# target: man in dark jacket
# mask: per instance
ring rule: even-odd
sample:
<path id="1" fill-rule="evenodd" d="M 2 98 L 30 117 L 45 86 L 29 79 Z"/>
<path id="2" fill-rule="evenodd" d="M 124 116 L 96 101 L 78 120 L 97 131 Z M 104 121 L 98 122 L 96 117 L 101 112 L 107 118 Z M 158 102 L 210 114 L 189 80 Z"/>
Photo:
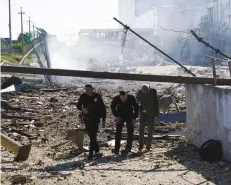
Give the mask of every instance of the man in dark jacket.
<path id="1" fill-rule="evenodd" d="M 106 112 L 106 108 L 104 103 L 100 94 L 94 92 L 92 86 L 88 83 L 85 87 L 85 93 L 81 94 L 77 104 L 77 108 L 81 111 L 82 111 L 83 119 L 86 129 L 88 135 L 90 139 L 90 147 L 88 159 L 92 160 L 94 152 L 95 152 L 95 154 L 99 153 L 100 149 L 97 140 L 97 134 L 99 127 L 100 120 L 102 117 L 102 123 L 104 128 L 105 126 Z"/>
<path id="2" fill-rule="evenodd" d="M 139 143 L 139 150 L 142 151 L 144 144 L 144 132 L 145 126 L 147 123 L 148 131 L 148 136 L 146 142 L 146 149 L 149 150 L 151 149 L 152 140 L 155 122 L 156 117 L 159 117 L 159 102 L 156 89 L 153 89 L 148 86 L 147 84 L 143 85 L 141 90 L 138 91 L 137 98 L 138 103 L 140 103 L 140 119 L 139 138 L 140 136 Z"/>
<path id="3" fill-rule="evenodd" d="M 125 122 L 126 122 L 127 130 L 127 144 L 126 149 L 122 152 L 124 153 L 128 153 L 132 150 L 132 145 L 133 127 L 138 116 L 139 109 L 138 105 L 134 96 L 132 95 L 127 94 L 125 91 L 121 91 L 119 95 L 114 97 L 114 98 L 111 104 L 111 109 L 114 116 L 115 116 L 116 126 L 115 144 L 115 148 L 111 151 L 117 155 L 119 154 L 119 153 L 121 138 L 122 129 Z"/>

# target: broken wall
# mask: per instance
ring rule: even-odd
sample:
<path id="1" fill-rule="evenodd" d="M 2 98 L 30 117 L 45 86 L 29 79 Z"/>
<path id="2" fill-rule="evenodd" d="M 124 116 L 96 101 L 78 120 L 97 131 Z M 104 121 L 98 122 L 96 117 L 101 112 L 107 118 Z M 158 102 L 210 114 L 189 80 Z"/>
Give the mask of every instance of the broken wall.
<path id="1" fill-rule="evenodd" d="M 186 88 L 186 98 L 187 118 L 188 142 L 195 145 L 199 147 L 206 141 L 210 139 L 216 139 L 221 141 L 222 143 L 224 155 L 224 159 L 231 161 L 231 87 L 216 87 L 208 85 L 188 85 Z"/>

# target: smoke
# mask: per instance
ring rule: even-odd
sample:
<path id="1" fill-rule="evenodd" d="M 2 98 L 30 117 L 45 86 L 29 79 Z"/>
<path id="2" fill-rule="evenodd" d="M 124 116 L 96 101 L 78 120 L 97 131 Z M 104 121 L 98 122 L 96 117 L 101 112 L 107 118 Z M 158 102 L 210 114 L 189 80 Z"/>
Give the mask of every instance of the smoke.
<path id="1" fill-rule="evenodd" d="M 109 42 L 101 41 L 103 42 L 95 42 L 91 39 L 80 39 L 83 37 L 78 37 L 74 40 L 70 39 L 71 36 L 64 38 L 60 39 L 59 37 L 48 37 L 47 41 L 48 45 L 50 64 L 51 62 L 51 68 L 78 70 L 104 71 L 108 71 L 108 66 L 113 65 L 117 63 L 121 54 L 121 42 L 117 43 Z M 54 77 L 55 81 L 61 83 L 66 83 L 72 79 L 68 77 Z"/>
<path id="2" fill-rule="evenodd" d="M 133 13 L 128 11 L 122 15 L 136 16 L 133 23 L 123 22 L 136 30 L 137 28 L 142 29 L 148 29 L 148 31 L 138 31 L 142 36 L 170 55 L 177 60 L 183 60 L 187 59 L 187 53 L 193 52 L 192 48 L 188 49 L 189 45 L 187 38 L 191 40 L 189 30 L 197 28 L 200 26 L 201 18 L 201 12 L 202 10 L 199 5 L 204 4 L 208 0 L 194 1 L 192 6 L 189 5 L 193 3 L 188 0 L 171 0 L 166 4 L 159 0 L 154 5 L 152 0 L 134 0 L 135 4 L 135 8 Z M 110 38 L 114 37 L 111 35 L 109 39 L 107 37 L 103 38 L 93 38 L 88 35 L 81 35 L 81 39 L 79 36 L 76 40 L 70 42 L 70 38 L 67 38 L 62 41 L 58 39 L 49 39 L 48 44 L 50 58 L 52 67 L 57 68 L 68 69 L 109 71 L 108 66 L 117 63 L 121 54 L 121 46 L 122 38 L 118 36 L 115 42 Z M 154 49 L 150 46 L 145 45 L 145 43 L 135 36 L 130 34 L 131 35 L 126 38 L 124 52 L 124 59 L 130 61 L 131 64 L 136 59 L 141 60 L 155 60 L 156 57 L 163 56 L 154 51 Z M 156 28 L 156 35 L 153 35 L 154 27 Z M 153 5 L 157 7 L 157 9 L 153 9 Z M 127 19 L 121 17 L 122 21 Z M 95 30 L 93 28 L 88 34 Z M 123 11 L 127 11 L 125 7 Z M 122 29 L 120 34 L 122 37 Z"/>
<path id="3" fill-rule="evenodd" d="M 177 60 L 193 60 L 198 53 L 201 44 L 196 41 L 190 35 L 192 34 L 188 31 L 192 29 L 195 30 L 195 29 L 200 30 L 202 16 L 207 14 L 207 8 L 206 3 L 210 2 L 207 0 L 194 0 L 196 1 L 182 0 L 155 1 L 149 0 L 136 0 L 136 27 L 146 27 L 150 25 L 144 20 L 152 20 L 154 26 L 156 30 L 156 35 L 160 37 L 161 42 L 153 41 L 154 44 Z"/>
<path id="4" fill-rule="evenodd" d="M 81 40 L 71 41 L 73 42 L 69 44 L 67 40 L 61 41 L 59 41 L 55 39 L 49 39 L 48 42 L 49 54 L 51 62 L 51 67 L 54 68 L 70 69 L 83 70 L 89 70 L 91 66 L 92 63 L 96 63 L 99 66 L 104 66 L 109 63 L 113 63 L 114 61 L 118 60 L 120 53 L 120 46 L 115 44 L 109 43 L 99 42 L 95 42 L 88 40 Z"/>
<path id="5" fill-rule="evenodd" d="M 169 0 L 164 3 L 160 0 L 159 1 L 147 0 L 134 0 L 135 6 L 124 7 L 120 10 L 119 19 L 137 32 L 142 36 L 175 59 L 186 64 L 191 64 L 196 61 L 200 65 L 203 61 L 206 47 L 197 41 L 191 34 L 189 30 L 195 30 L 199 34 L 206 34 L 207 30 L 211 27 L 211 21 L 205 19 L 209 12 L 207 4 L 209 0 L 197 0 L 193 1 L 185 0 Z M 123 38 L 123 29 L 120 30 L 118 36 L 115 30 L 103 30 L 99 31 L 97 27 L 80 33 L 76 32 L 75 36 L 72 35 L 61 40 L 55 37 L 47 39 L 50 59 L 52 68 L 84 70 L 101 71 L 113 71 L 111 67 L 115 66 L 126 69 L 126 66 L 156 65 L 159 59 L 168 64 L 167 58 L 165 58 L 160 53 L 133 34 L 129 32 L 125 41 L 125 46 L 123 50 L 123 62 L 119 63 L 122 49 L 121 45 Z M 96 35 L 92 34 L 96 31 Z"/>

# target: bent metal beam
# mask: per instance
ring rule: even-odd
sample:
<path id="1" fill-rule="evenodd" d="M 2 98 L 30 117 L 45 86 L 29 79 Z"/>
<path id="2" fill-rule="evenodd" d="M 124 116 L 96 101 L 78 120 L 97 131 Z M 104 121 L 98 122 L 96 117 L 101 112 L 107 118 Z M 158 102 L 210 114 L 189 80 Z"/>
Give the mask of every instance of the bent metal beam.
<path id="1" fill-rule="evenodd" d="M 26 67 L 6 66 L 1 66 L 1 71 L 4 72 L 22 73 L 31 74 L 49 75 L 60 76 L 64 76 L 81 77 L 90 78 L 111 79 L 129 80 L 140 81 L 162 82 L 178 83 L 193 84 L 213 84 L 214 82 L 213 78 L 188 77 L 182 76 L 177 76 L 155 75 L 145 75 L 137 74 L 117 73 L 103 72 L 85 71 L 77 70 L 55 69 Z M 231 85 L 231 79 L 217 79 L 217 85 Z"/>

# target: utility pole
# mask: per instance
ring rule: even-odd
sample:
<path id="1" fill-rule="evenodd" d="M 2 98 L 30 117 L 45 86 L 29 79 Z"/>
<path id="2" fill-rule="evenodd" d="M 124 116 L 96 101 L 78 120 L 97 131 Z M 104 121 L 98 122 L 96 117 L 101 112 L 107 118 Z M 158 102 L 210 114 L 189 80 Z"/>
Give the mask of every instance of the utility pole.
<path id="1" fill-rule="evenodd" d="M 35 25 L 33 21 L 33 29 L 34 39 L 36 37 L 35 30 Z"/>
<path id="2" fill-rule="evenodd" d="M 12 52 L 12 36 L 11 23 L 11 0 L 9 0 L 9 30 L 10 44 L 10 55 Z"/>
<path id="3" fill-rule="evenodd" d="M 27 21 L 29 24 L 29 35 L 31 32 L 30 28 L 31 28 L 30 24 L 31 24 L 30 16 L 29 15 L 29 20 Z"/>
<path id="4" fill-rule="evenodd" d="M 22 54 L 24 51 L 24 42 L 23 29 L 23 14 L 24 14 L 26 13 L 22 11 L 22 7 L 21 6 L 21 11 L 17 13 L 21 15 L 21 35 L 22 49 Z"/>

